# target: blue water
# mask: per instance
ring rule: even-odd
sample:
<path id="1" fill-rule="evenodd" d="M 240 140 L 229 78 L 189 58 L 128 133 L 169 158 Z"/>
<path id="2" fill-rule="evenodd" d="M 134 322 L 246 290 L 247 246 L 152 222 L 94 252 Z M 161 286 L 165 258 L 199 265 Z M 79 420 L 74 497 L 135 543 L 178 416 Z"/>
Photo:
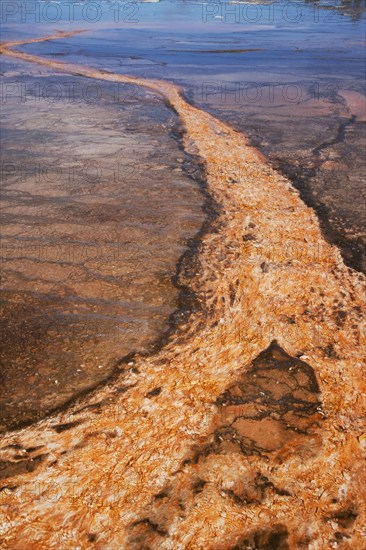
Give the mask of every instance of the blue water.
<path id="1" fill-rule="evenodd" d="M 132 74 L 172 79 L 190 85 L 192 74 L 196 82 L 213 76 L 229 81 L 240 76 L 246 81 L 261 81 L 265 78 L 290 79 L 300 76 L 323 79 L 327 77 L 336 81 L 354 79 L 359 81 L 364 73 L 365 21 L 365 1 L 288 1 L 202 2 L 180 0 L 155 2 L 71 1 L 5 1 L 1 5 L 3 40 L 52 33 L 56 30 L 87 29 L 87 33 L 70 39 L 44 44 L 28 46 L 27 50 L 37 53 L 56 55 L 62 52 L 71 61 L 84 61 L 90 64 Z M 218 51 L 245 49 L 254 51 Z"/>

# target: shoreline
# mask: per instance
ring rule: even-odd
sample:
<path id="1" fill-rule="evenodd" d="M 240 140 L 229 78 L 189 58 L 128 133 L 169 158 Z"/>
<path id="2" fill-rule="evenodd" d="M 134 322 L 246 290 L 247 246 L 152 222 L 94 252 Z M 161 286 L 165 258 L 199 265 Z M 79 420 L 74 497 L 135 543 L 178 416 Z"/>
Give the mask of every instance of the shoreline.
<path id="1" fill-rule="evenodd" d="M 214 117 L 186 103 L 176 86 L 168 83 L 114 75 L 85 68 L 82 75 L 140 84 L 167 96 L 183 122 L 185 150 L 206 162 L 208 194 L 220 205 L 217 221 L 220 231 L 204 233 L 199 243 L 197 273 L 191 278 L 182 272 L 182 285 L 188 284 L 204 308 L 189 315 L 157 355 L 131 359 L 121 387 L 110 384 L 88 396 L 84 411 L 75 407 L 18 432 L 5 434 L 2 453 L 8 464 L 26 464 L 2 491 L 5 507 L 4 540 L 8 548 L 18 548 L 26 540 L 28 549 L 59 544 L 68 549 L 77 542 L 84 549 L 107 544 L 120 548 L 140 548 L 143 544 L 158 548 L 233 548 L 245 537 L 274 535 L 291 549 L 305 542 L 326 547 L 333 543 L 335 518 L 345 511 L 355 519 L 340 529 L 350 544 L 361 547 L 362 507 L 362 411 L 362 314 L 365 277 L 345 267 L 338 250 L 324 241 L 315 213 L 304 204 L 289 182 L 269 166 L 240 133 Z M 263 431 L 278 443 L 276 448 L 248 455 L 232 446 L 224 451 L 205 453 L 205 440 L 213 437 L 219 399 L 244 375 L 264 352 L 299 367 L 298 360 L 313 368 L 319 385 L 321 411 L 311 414 L 304 432 L 289 438 L 275 422 Z M 252 484 L 255 497 L 240 503 L 225 495 L 225 475 L 235 487 L 238 474 Z M 4 54 L 66 70 L 79 68 L 4 49 Z M 259 472 L 275 490 L 260 493 L 260 481 L 251 481 L 253 472 Z M 243 181 L 236 180 L 234 168 L 238 158 L 246 165 Z M 60 490 L 50 518 L 50 500 L 55 483 Z M 64 488 L 67 479 L 72 481 L 77 500 Z M 31 483 L 43 485 L 35 503 Z M 176 511 L 175 500 L 184 500 L 184 515 Z M 280 244 L 293 243 L 290 254 Z M 318 256 L 314 256 L 314 245 L 321 245 Z M 25 491 L 17 491 L 17 483 L 24 483 Z M 27 451 L 19 460 L 19 447 Z M 118 494 L 118 507 L 110 499 Z M 196 459 L 192 455 L 197 446 L 200 450 Z M 244 438 L 250 434 L 244 425 Z M 204 481 L 197 492 L 197 481 Z"/>

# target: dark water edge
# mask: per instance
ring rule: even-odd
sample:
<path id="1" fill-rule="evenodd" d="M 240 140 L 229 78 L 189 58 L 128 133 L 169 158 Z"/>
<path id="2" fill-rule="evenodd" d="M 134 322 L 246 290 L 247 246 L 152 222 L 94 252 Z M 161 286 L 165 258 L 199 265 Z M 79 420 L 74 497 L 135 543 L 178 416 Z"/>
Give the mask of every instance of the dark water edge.
<path id="1" fill-rule="evenodd" d="M 366 274 L 366 261 L 365 238 L 348 239 L 344 233 L 333 226 L 330 220 L 330 212 L 326 205 L 318 202 L 314 196 L 311 187 L 310 180 L 314 175 L 315 169 L 310 171 L 306 169 L 295 169 L 289 164 L 285 162 L 281 162 L 276 166 L 280 172 L 290 179 L 293 185 L 300 193 L 301 198 L 307 206 L 311 207 L 316 212 L 322 232 L 327 242 L 338 247 L 341 253 L 344 263 L 349 267 L 355 270 Z"/>
<path id="2" fill-rule="evenodd" d="M 366 146 L 366 122 L 357 120 L 350 112 L 348 118 L 344 115 L 319 118 L 312 116 L 294 116 L 294 121 L 287 117 L 283 120 L 270 118 L 258 113 L 243 116 L 229 106 L 224 110 L 219 106 L 206 104 L 206 108 L 213 114 L 226 121 L 249 138 L 249 143 L 261 151 L 275 168 L 291 181 L 305 203 L 315 211 L 325 238 L 329 243 L 338 247 L 345 263 L 349 267 L 366 274 L 366 163 L 364 153 Z M 324 133 L 320 140 L 317 134 L 317 128 L 323 124 Z M 308 138 L 303 145 L 299 143 L 299 135 L 304 135 Z M 201 105 L 190 97 L 191 101 L 199 106 Z"/>
<path id="3" fill-rule="evenodd" d="M 330 204 L 316 196 L 319 187 L 333 188 L 337 192 L 337 180 L 342 179 L 347 180 L 348 171 L 344 169 L 338 170 L 337 167 L 329 173 L 321 171 L 321 162 L 315 159 L 310 167 L 300 163 L 296 166 L 292 161 L 274 158 L 273 163 L 277 169 L 290 179 L 295 188 L 300 192 L 300 196 L 307 206 L 313 208 L 317 215 L 324 236 L 329 243 L 338 247 L 346 266 L 366 274 L 366 264 L 365 205 L 366 197 L 361 195 L 359 186 L 349 188 L 349 201 L 341 201 L 337 204 Z M 362 151 L 366 145 L 366 123 L 358 123 L 361 127 L 359 133 L 359 151 L 352 171 L 354 176 L 358 177 L 361 183 L 366 181 L 366 177 L 364 162 L 362 158 Z M 332 152 L 336 144 L 343 143 L 349 148 L 355 147 L 357 143 L 345 144 L 344 133 L 345 128 L 357 124 L 351 119 L 345 122 L 340 122 L 340 132 L 333 142 L 326 144 L 328 151 Z M 317 153 L 317 147 L 313 151 Z M 360 231 L 364 234 L 359 236 Z"/>
<path id="4" fill-rule="evenodd" d="M 366 146 L 366 122 L 356 122 L 352 116 L 349 120 L 338 120 L 339 127 L 335 137 L 312 150 L 311 161 L 302 161 L 290 154 L 279 156 L 267 146 L 263 146 L 263 140 L 256 138 L 252 140 L 253 145 L 266 154 L 273 166 L 289 179 L 298 191 L 305 204 L 313 209 L 318 217 L 322 232 L 325 238 L 329 243 L 338 247 L 345 263 L 349 267 L 366 274 L 366 190 L 364 186 L 366 181 L 366 173 L 365 160 L 362 152 Z M 327 170 L 322 170 L 322 161 L 319 157 L 320 150 L 327 149 L 328 156 L 332 156 L 339 144 L 343 145 L 345 157 L 353 155 L 353 165 L 349 168 L 335 164 L 333 169 Z M 347 188 L 348 200 L 338 200 L 328 201 L 322 195 L 323 189 L 333 190 L 335 197 L 343 182 L 350 184 Z M 350 129 L 355 136 L 351 143 L 345 136 L 345 129 Z M 351 176 L 359 181 L 352 185 Z"/>

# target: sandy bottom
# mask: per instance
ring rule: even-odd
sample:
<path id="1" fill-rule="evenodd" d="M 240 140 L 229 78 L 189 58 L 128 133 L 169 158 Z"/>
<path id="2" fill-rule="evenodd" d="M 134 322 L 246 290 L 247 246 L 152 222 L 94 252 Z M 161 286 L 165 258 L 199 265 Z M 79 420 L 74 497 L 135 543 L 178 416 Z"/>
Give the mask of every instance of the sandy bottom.
<path id="1" fill-rule="evenodd" d="M 49 60 L 11 50 L 9 44 L 2 48 L 4 54 L 90 78 L 139 84 L 164 96 L 179 116 L 186 132 L 183 141 L 185 150 L 198 156 L 205 167 L 208 192 L 217 205 L 217 215 L 202 236 L 196 254 L 182 262 L 178 280 L 196 295 L 195 305 L 159 353 L 146 357 L 137 355 L 125 363 L 119 377 L 66 410 L 21 431 L 7 433 L 2 442 L 2 546 L 13 549 L 65 548 L 188 549 L 284 549 L 363 548 L 365 491 L 363 460 L 365 448 L 362 395 L 365 334 L 363 328 L 365 276 L 344 266 L 339 251 L 324 240 L 315 213 L 303 204 L 296 190 L 247 144 L 244 136 L 213 116 L 186 103 L 176 86 L 162 81 L 136 79 Z M 243 167 L 238 177 L 238 162 Z"/>

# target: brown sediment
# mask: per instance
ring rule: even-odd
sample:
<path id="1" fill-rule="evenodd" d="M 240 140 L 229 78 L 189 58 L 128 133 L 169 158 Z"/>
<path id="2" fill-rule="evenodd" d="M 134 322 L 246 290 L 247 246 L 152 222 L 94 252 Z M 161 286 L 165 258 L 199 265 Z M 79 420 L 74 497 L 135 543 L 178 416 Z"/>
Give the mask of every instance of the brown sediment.
<path id="1" fill-rule="evenodd" d="M 345 267 L 338 250 L 325 242 L 313 211 L 306 207 L 288 181 L 269 166 L 256 150 L 248 146 L 244 136 L 219 120 L 185 102 L 178 87 L 165 81 L 140 79 L 49 60 L 9 49 L 10 44 L 2 46 L 2 53 L 67 72 L 94 78 L 141 85 L 160 93 L 178 113 L 185 129 L 184 147 L 205 162 L 208 193 L 221 206 L 213 227 L 202 236 L 194 261 L 181 265 L 179 284 L 190 286 L 201 306 L 178 326 L 164 347 L 152 357 L 133 357 L 120 377 L 65 411 L 23 430 L 5 435 L 0 451 L 4 481 L 2 493 L 2 548 L 23 549 L 53 548 L 202 549 L 362 548 L 363 542 L 365 491 L 363 460 L 366 443 L 362 401 L 365 336 L 363 326 L 365 276 Z M 28 462 L 33 459 L 38 461 L 33 471 Z"/>

